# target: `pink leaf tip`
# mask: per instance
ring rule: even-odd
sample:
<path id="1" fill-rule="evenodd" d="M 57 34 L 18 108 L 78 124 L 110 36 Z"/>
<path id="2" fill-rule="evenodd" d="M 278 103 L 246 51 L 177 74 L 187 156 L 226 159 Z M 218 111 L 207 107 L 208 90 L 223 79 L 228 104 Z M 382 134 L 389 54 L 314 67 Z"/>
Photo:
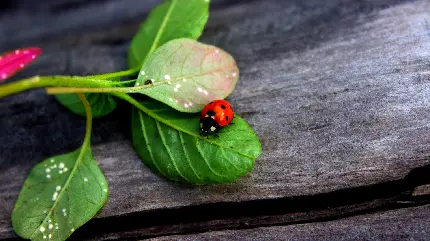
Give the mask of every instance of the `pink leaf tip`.
<path id="1" fill-rule="evenodd" d="M 28 48 L 17 49 L 13 51 L 8 52 L 0 56 L 0 83 L 4 81 L 18 72 L 35 60 L 42 52 L 42 49 L 38 47 L 26 47 Z"/>

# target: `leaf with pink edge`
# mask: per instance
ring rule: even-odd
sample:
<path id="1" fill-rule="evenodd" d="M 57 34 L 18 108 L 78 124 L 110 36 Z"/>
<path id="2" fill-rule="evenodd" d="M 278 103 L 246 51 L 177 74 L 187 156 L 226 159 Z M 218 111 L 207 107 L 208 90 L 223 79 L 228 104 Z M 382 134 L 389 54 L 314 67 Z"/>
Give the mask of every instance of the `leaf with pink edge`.
<path id="1" fill-rule="evenodd" d="M 18 49 L 6 53 L 0 56 L 0 83 L 4 81 L 23 69 L 25 67 L 35 60 L 42 52 L 42 49 L 37 47 L 27 47 L 29 48 Z"/>
<path id="2" fill-rule="evenodd" d="M 216 99 L 224 99 L 232 92 L 239 78 L 239 70 L 233 57 L 224 51 L 214 46 L 204 44 L 194 40 L 182 38 L 170 41 L 160 47 L 152 54 L 148 58 L 145 62 L 140 72 L 135 86 L 140 86 L 151 83 L 153 87 L 144 89 L 139 92 L 164 103 L 179 111 L 186 112 L 199 112 L 208 103 Z"/>

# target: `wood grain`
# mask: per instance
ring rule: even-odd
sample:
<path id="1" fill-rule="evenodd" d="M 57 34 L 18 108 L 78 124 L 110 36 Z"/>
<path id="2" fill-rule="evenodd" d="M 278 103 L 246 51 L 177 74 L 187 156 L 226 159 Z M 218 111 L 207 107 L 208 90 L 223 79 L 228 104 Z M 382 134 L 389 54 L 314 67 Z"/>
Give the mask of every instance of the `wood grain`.
<path id="1" fill-rule="evenodd" d="M 110 198 L 97 219 L 114 219 L 121 216 L 211 203 L 240 202 L 315 195 L 345 189 L 399 180 L 418 167 L 430 167 L 430 104 L 430 3 L 424 0 L 412 1 L 378 0 L 374 1 L 337 0 L 271 1 L 217 1 L 201 41 L 223 48 L 234 56 L 241 70 L 241 75 L 237 87 L 229 99 L 238 114 L 245 118 L 256 131 L 263 145 L 263 154 L 257 161 L 253 171 L 233 184 L 192 187 L 168 182 L 152 173 L 139 159 L 132 149 L 130 142 L 128 107 L 122 104 L 113 115 L 94 121 L 93 153 L 109 181 Z M 10 6 L 0 17 L 0 31 L 10 37 L 0 39 L 0 51 L 31 44 L 39 44 L 45 50 L 39 60 L 16 78 L 39 74 L 94 74 L 124 69 L 128 43 L 146 13 L 157 1 L 140 4 L 135 0 L 98 2 L 73 8 L 42 4 L 39 11 L 32 11 L 33 4 L 23 8 Z M 0 100 L 0 239 L 15 237 L 10 222 L 10 215 L 24 180 L 32 166 L 47 157 L 73 150 L 82 142 L 85 120 L 70 113 L 41 90 L 34 90 Z"/>
<path id="2" fill-rule="evenodd" d="M 151 241 L 172 240 L 182 241 L 183 240 L 191 241 L 196 240 L 202 241 L 207 240 L 227 240 L 231 241 L 238 240 L 335 240 L 426 240 L 430 239 L 430 234 L 428 231 L 428 225 L 430 222 L 430 206 L 422 206 L 420 207 L 402 209 L 374 214 L 364 215 L 343 219 L 331 221 L 314 223 L 283 226 L 278 226 L 250 229 L 209 232 L 198 234 L 190 234 L 182 236 L 168 236 L 150 239 Z"/>

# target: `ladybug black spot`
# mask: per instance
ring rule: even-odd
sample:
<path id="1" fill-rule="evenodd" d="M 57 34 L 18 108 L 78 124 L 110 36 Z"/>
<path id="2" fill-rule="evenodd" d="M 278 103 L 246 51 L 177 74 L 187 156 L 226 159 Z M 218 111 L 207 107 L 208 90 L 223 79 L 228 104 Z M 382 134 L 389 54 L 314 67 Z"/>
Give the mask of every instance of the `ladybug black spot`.
<path id="1" fill-rule="evenodd" d="M 226 109 L 226 106 L 222 104 L 221 103 L 221 108 L 224 109 Z"/>
<path id="2" fill-rule="evenodd" d="M 227 117 L 226 115 L 226 121 L 230 120 L 229 119 L 228 115 Z"/>
<path id="3" fill-rule="evenodd" d="M 213 111 L 207 111 L 207 115 L 211 116 L 215 116 L 215 112 Z"/>

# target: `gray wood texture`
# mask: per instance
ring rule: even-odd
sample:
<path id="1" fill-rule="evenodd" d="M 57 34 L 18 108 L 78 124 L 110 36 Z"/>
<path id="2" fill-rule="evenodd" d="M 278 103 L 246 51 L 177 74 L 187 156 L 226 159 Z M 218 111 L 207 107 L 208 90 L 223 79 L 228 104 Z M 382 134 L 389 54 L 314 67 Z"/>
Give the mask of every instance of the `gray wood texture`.
<path id="1" fill-rule="evenodd" d="M 381 212 L 375 214 L 365 215 L 337 220 L 317 223 L 292 225 L 290 226 L 278 226 L 250 229 L 208 232 L 200 234 L 191 234 L 184 236 L 168 236 L 150 239 L 148 240 L 157 241 L 165 240 L 190 241 L 197 240 L 201 241 L 208 240 L 226 240 L 230 241 L 239 240 L 318 240 L 430 240 L 430 234 L 428 227 L 430 224 L 430 206 L 421 206 L 423 207 L 401 209 L 393 211 Z"/>
<path id="2" fill-rule="evenodd" d="M 323 193 L 332 193 L 333 203 L 338 197 L 337 190 L 352 189 L 371 199 L 388 185 L 389 195 L 395 197 L 401 192 L 414 190 L 415 185 L 429 183 L 428 176 L 430 165 L 430 2 L 426 0 L 411 1 L 389 0 L 366 1 L 344 0 L 323 1 L 317 0 L 267 1 L 214 1 L 210 19 L 201 41 L 223 48 L 234 56 L 241 70 L 241 75 L 237 87 L 229 99 L 238 114 L 246 119 L 259 136 L 263 147 L 263 154 L 257 159 L 254 171 L 232 184 L 193 187 L 169 182 L 155 175 L 139 159 L 131 147 L 128 105 L 121 105 L 111 116 L 94 121 L 93 153 L 108 179 L 110 190 L 109 200 L 98 217 L 87 225 L 102 234 L 109 231 L 103 225 L 120 223 L 126 217 L 136 222 L 167 210 L 192 210 L 200 205 L 210 205 L 212 215 L 226 203 L 240 204 L 250 202 L 257 209 L 262 208 L 258 201 L 294 198 L 303 196 L 316 197 Z M 158 1 L 149 1 L 145 4 L 137 0 L 83 2 L 85 1 L 43 1 L 42 5 L 19 0 L 0 14 L 0 33 L 8 37 L 0 38 L 0 51 L 31 45 L 39 45 L 45 50 L 41 58 L 15 79 L 36 74 L 71 74 L 82 75 L 118 71 L 126 68 L 126 54 L 129 41 L 148 12 Z M 0 239 L 16 237 L 11 227 L 10 216 L 22 184 L 32 166 L 47 157 L 73 150 L 80 145 L 84 132 L 84 119 L 69 112 L 41 90 L 34 90 L 0 100 Z M 361 188 L 380 184 L 378 188 L 367 192 Z M 79 237 L 92 236 L 88 227 Z M 181 218 L 168 221 L 182 223 Z M 70 3 L 80 4 L 72 8 Z M 111 232 L 121 232 L 121 228 Z"/>

